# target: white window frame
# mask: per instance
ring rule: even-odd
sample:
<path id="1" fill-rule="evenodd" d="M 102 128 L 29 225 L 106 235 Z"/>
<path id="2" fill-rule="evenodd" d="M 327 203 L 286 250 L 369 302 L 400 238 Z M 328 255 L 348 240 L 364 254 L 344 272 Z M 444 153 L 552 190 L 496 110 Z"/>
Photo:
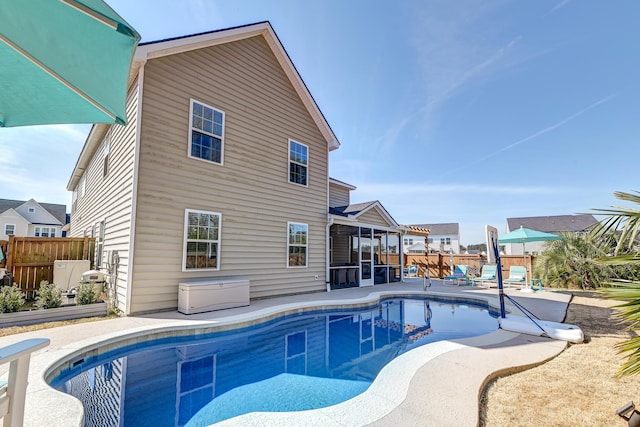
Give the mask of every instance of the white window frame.
<path id="1" fill-rule="evenodd" d="M 103 252 L 105 236 L 105 227 L 106 223 L 104 219 L 98 223 L 97 227 L 98 229 L 98 233 L 95 244 L 96 245 L 95 250 L 95 265 L 94 263 L 96 269 L 101 269 L 103 262 Z"/>
<path id="2" fill-rule="evenodd" d="M 185 209 L 184 224 L 183 243 L 182 266 L 182 272 L 209 271 L 216 271 L 220 270 L 221 248 L 222 222 L 222 214 L 217 212 L 192 209 Z M 217 244 L 216 267 L 212 268 L 187 268 L 187 244 L 192 241 Z M 189 223 L 189 213 L 212 215 L 218 216 L 218 228 L 217 239 L 188 239 Z"/>
<path id="3" fill-rule="evenodd" d="M 310 153 L 309 146 L 293 139 L 288 139 L 288 150 L 287 154 L 288 158 L 287 179 L 289 183 L 301 186 L 308 187 L 309 183 L 309 176 L 310 164 L 309 157 L 310 159 L 309 151 Z M 306 182 L 303 184 L 291 180 L 291 165 L 293 164 L 298 165 L 306 168 Z M 306 148 L 306 164 L 305 164 L 292 160 L 291 156 L 293 143 Z"/>
<path id="4" fill-rule="evenodd" d="M 109 165 L 110 145 L 111 143 L 109 134 L 106 138 L 105 136 L 105 142 L 103 150 L 103 178 L 107 178 L 109 174 Z"/>
<path id="5" fill-rule="evenodd" d="M 34 230 L 34 236 L 37 237 L 55 237 L 55 228 L 53 227 L 35 227 Z"/>
<path id="6" fill-rule="evenodd" d="M 222 165 L 224 164 L 225 128 L 226 127 L 225 123 L 226 119 L 225 112 L 221 110 L 194 99 L 190 99 L 189 118 L 189 131 L 187 149 L 187 154 L 189 158 L 205 162 L 209 164 Z M 215 161 L 192 155 L 192 148 L 193 140 L 192 142 L 193 131 L 218 139 L 220 139 L 220 162 Z M 204 108 L 207 108 L 222 114 L 222 129 L 219 136 L 214 133 L 210 133 L 202 129 L 193 126 L 193 112 L 195 104 L 198 104 Z"/>
<path id="7" fill-rule="evenodd" d="M 8 235 L 7 236 L 11 235 L 15 235 L 16 227 L 16 225 L 14 224 L 5 224 L 4 229 L 4 235 Z M 12 227 L 13 229 L 11 233 L 8 233 L 8 227 Z"/>
<path id="8" fill-rule="evenodd" d="M 308 224 L 304 223 L 294 222 L 287 222 L 287 251 L 286 255 L 287 261 L 287 268 L 307 268 L 308 266 L 309 251 L 308 250 L 309 232 L 309 228 Z M 290 251 L 292 247 L 298 247 L 305 248 L 305 265 L 290 265 Z M 291 235 L 290 233 L 292 224 L 294 226 L 305 226 L 305 236 L 306 236 L 304 244 L 291 242 Z"/>
<path id="9" fill-rule="evenodd" d="M 28 209 L 28 213 L 35 213 L 35 209 L 36 211 L 35 207 L 29 207 Z"/>

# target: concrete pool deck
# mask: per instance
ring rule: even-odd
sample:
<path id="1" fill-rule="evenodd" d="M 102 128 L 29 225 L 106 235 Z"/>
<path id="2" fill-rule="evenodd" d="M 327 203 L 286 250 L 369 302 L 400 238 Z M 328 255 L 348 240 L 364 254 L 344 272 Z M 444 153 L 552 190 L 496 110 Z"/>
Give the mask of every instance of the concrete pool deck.
<path id="1" fill-rule="evenodd" d="M 366 392 L 338 405 L 309 411 L 286 413 L 255 413 L 224 421 L 218 425 L 267 426 L 301 425 L 318 426 L 425 426 L 478 426 L 478 401 L 485 384 L 499 374 L 514 372 L 542 363 L 554 357 L 566 348 L 567 342 L 497 330 L 492 333 L 478 337 L 429 344 L 404 354 L 386 366 Z M 25 414 L 25 426 L 82 426 L 82 404 L 70 396 L 54 390 L 45 383 L 44 377 L 56 361 L 71 355 L 82 355 L 84 348 L 99 342 L 114 343 L 123 335 L 139 336 L 141 341 L 150 330 L 232 324 L 238 322 L 254 322 L 285 310 L 293 311 L 312 306 L 373 300 L 381 293 L 422 294 L 423 279 L 407 279 L 403 283 L 252 301 L 250 306 L 185 316 L 175 311 L 72 325 L 4 337 L 0 337 L 0 347 L 29 338 L 43 337 L 51 340 L 50 346 L 36 352 L 32 357 Z M 571 297 L 569 293 L 545 290 L 532 293 L 524 293 L 515 288 L 507 288 L 506 292 L 542 320 L 563 322 Z M 494 307 L 498 307 L 498 290 L 463 286 L 448 285 L 439 280 L 433 280 L 426 294 L 470 297 L 488 301 Z M 507 309 L 515 315 L 517 311 L 507 303 Z M 6 378 L 6 365 L 0 375 Z"/>

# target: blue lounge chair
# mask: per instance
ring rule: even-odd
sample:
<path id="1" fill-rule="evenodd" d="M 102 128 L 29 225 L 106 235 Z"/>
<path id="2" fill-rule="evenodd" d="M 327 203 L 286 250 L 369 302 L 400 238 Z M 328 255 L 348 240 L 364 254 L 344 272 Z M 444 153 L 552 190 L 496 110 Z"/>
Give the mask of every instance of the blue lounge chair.
<path id="1" fill-rule="evenodd" d="M 418 273 L 418 266 L 416 265 L 410 265 L 409 267 L 404 269 L 404 276 L 407 277 L 417 277 Z"/>
<path id="2" fill-rule="evenodd" d="M 459 287 L 461 283 L 462 284 L 467 285 L 471 285 L 472 283 L 467 274 L 468 266 L 466 265 L 456 265 L 454 269 L 454 274 L 446 276 L 445 275 L 444 280 L 446 284 L 448 280 L 449 281 L 455 282 Z"/>
<path id="3" fill-rule="evenodd" d="M 476 286 L 476 285 L 481 286 L 487 283 L 490 288 L 491 283 L 496 284 L 497 265 L 488 264 L 482 266 L 481 275 L 473 279 L 473 285 Z"/>
<path id="4" fill-rule="evenodd" d="M 503 284 L 509 286 L 512 284 L 519 284 L 523 287 L 526 283 L 526 268 L 523 266 L 511 266 L 509 270 L 509 277 L 503 280 Z"/>

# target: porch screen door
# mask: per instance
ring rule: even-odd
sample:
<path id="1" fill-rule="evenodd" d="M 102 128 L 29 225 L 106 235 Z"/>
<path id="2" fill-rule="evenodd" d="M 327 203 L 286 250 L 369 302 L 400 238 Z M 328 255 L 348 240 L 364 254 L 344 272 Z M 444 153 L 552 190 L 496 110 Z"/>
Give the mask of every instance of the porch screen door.
<path id="1" fill-rule="evenodd" d="M 373 277 L 373 260 L 372 245 L 373 241 L 372 236 L 372 230 L 367 228 L 361 228 L 360 247 L 360 271 L 361 275 L 360 286 L 371 286 L 374 284 Z"/>

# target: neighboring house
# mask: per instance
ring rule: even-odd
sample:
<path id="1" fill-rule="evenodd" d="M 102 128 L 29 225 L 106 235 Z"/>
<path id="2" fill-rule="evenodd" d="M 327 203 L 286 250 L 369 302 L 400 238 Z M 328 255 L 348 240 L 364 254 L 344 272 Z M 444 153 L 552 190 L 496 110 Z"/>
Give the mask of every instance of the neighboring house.
<path id="1" fill-rule="evenodd" d="M 249 279 L 251 299 L 326 290 L 328 278 L 328 154 L 340 145 L 268 22 L 240 27 L 141 44 L 135 54 L 127 100 L 127 125 L 93 125 L 67 185 L 73 196 L 70 236 L 95 235 L 100 267 L 113 285 L 117 307 L 127 314 L 177 309 L 179 283 L 203 279 Z M 369 209 L 374 216 L 378 209 Z"/>
<path id="2" fill-rule="evenodd" d="M 510 232 L 522 227 L 534 230 L 548 233 L 557 234 L 564 232 L 575 233 L 582 233 L 588 231 L 589 228 L 598 223 L 594 215 L 584 214 L 579 215 L 566 215 L 548 216 L 513 218 L 507 218 L 507 222 L 506 233 Z M 523 255 L 523 248 L 521 243 L 516 244 L 505 244 L 505 253 L 509 255 Z M 536 254 L 540 252 L 545 242 L 527 242 L 525 245 L 525 251 L 529 254 Z"/>
<path id="3" fill-rule="evenodd" d="M 382 205 L 379 201 L 351 204 L 349 193 L 357 187 L 331 178 L 329 184 L 329 275 L 328 284 L 331 289 L 397 282 L 402 280 L 402 268 L 404 264 L 402 246 L 403 235 L 409 231 L 408 227 L 399 225 Z"/>
<path id="4" fill-rule="evenodd" d="M 9 235 L 24 237 L 59 237 L 63 236 L 62 229 L 66 223 L 66 205 L 45 203 L 39 203 L 33 199 L 27 201 L 23 201 L 4 199 L 0 199 L 0 240 L 8 240 Z"/>
<path id="5" fill-rule="evenodd" d="M 460 244 L 459 223 L 441 223 L 439 224 L 416 224 L 411 226 L 430 230 L 427 242 L 429 252 L 439 252 L 460 254 Z M 420 246 L 416 244 L 421 242 L 424 246 L 425 238 L 409 232 L 404 239 L 405 246 L 410 247 L 414 245 L 415 250 L 419 250 Z"/>

